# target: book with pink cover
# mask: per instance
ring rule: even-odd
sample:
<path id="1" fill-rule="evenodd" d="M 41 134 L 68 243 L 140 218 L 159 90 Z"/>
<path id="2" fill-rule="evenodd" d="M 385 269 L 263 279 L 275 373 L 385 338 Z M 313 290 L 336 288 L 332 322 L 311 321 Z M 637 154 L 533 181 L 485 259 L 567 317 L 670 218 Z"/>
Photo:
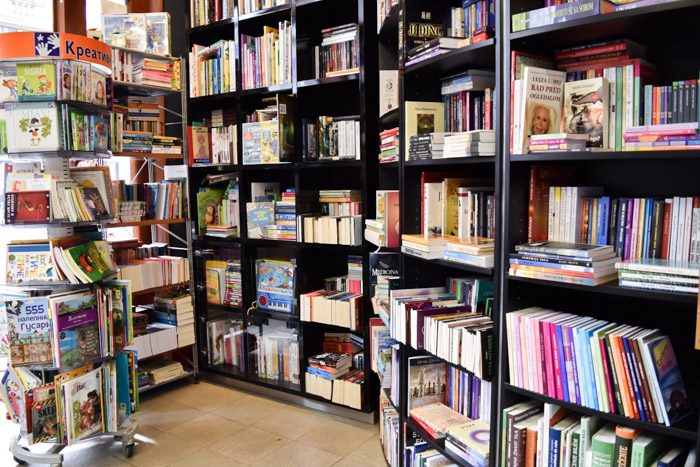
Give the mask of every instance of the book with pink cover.
<path id="1" fill-rule="evenodd" d="M 471 419 L 453 410 L 442 403 L 434 403 L 414 408 L 410 410 L 410 416 L 416 420 L 420 424 L 425 427 L 434 438 L 443 438 L 448 428 L 458 425 L 470 422 Z"/>

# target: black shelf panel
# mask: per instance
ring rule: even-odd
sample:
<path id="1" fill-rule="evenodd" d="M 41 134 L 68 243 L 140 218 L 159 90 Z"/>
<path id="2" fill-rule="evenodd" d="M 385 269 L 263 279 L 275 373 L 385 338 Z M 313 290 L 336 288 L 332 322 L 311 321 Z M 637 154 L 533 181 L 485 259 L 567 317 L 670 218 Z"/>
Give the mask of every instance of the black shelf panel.
<path id="1" fill-rule="evenodd" d="M 389 129 L 398 126 L 400 117 L 400 111 L 399 107 L 391 110 L 380 116 L 379 121 L 380 128 Z"/>
<path id="2" fill-rule="evenodd" d="M 400 4 L 398 3 L 392 7 L 388 15 L 384 18 L 378 34 L 378 39 L 380 43 L 387 44 L 396 44 L 398 41 L 398 21 Z"/>
<path id="3" fill-rule="evenodd" d="M 599 285 L 594 287 L 567 283 L 526 278 L 513 276 L 508 276 L 508 280 L 518 282 L 563 288 L 574 290 L 611 295 L 615 295 L 642 300 L 653 300 L 684 304 L 695 306 L 698 299 L 696 294 L 688 294 L 646 290 L 623 287 L 619 286 L 616 281 Z"/>
<path id="4" fill-rule="evenodd" d="M 362 329 L 352 330 L 347 327 L 330 324 L 311 321 L 300 320 L 303 329 L 305 327 L 318 329 L 333 332 L 342 332 L 358 334 L 362 334 L 363 330 Z"/>
<path id="5" fill-rule="evenodd" d="M 327 160 L 322 160 L 306 161 L 298 163 L 297 165 L 300 169 L 307 168 L 358 168 L 363 165 L 363 161 L 355 159 L 341 159 L 333 160 L 329 159 Z"/>
<path id="6" fill-rule="evenodd" d="M 546 48 L 555 44 L 557 48 L 577 43 L 592 43 L 599 39 L 614 37 L 623 37 L 628 35 L 631 30 L 651 37 L 664 36 L 654 25 L 665 25 L 674 28 L 683 28 L 675 19 L 684 19 L 697 18 L 698 11 L 682 11 L 693 8 L 697 9 L 700 5 L 696 0 L 675 0 L 664 3 L 637 8 L 632 7 L 628 10 L 593 16 L 530 29 L 509 34 L 509 39 L 518 45 L 526 43 L 531 46 Z M 518 49 L 513 43 L 510 49 Z M 510 17 L 505 20 L 510 24 Z"/>
<path id="7" fill-rule="evenodd" d="M 293 169 L 296 167 L 296 163 L 292 162 L 284 162 L 280 163 L 258 164 L 241 165 L 241 171 L 260 171 L 283 170 Z"/>
<path id="8" fill-rule="evenodd" d="M 274 381 L 266 378 L 260 377 L 253 375 L 249 375 L 246 380 L 262 386 L 279 390 L 286 392 L 303 396 L 307 395 L 301 391 L 301 384 L 294 384 L 290 382 L 282 381 Z"/>
<path id="9" fill-rule="evenodd" d="M 297 82 L 297 88 L 301 89 L 313 87 L 318 86 L 327 85 L 346 82 L 353 81 L 358 81 L 359 72 L 355 72 L 344 75 L 329 77 L 320 78 L 314 79 L 308 79 Z"/>
<path id="10" fill-rule="evenodd" d="M 333 244 L 313 243 L 293 241 L 270 239 L 246 239 L 242 242 L 253 246 L 264 247 L 282 247 L 299 248 L 316 249 L 353 252 L 360 252 L 364 249 L 362 245 L 345 245 Z"/>
<path id="11" fill-rule="evenodd" d="M 246 315 L 245 310 L 241 307 L 234 307 L 226 305 L 208 303 L 207 301 L 206 307 L 209 312 L 222 312 L 235 315 L 241 315 L 241 317 Z"/>
<path id="12" fill-rule="evenodd" d="M 293 88 L 292 83 L 285 83 L 276 85 L 256 88 L 242 90 L 238 93 L 242 99 L 244 97 L 258 96 L 277 93 L 291 92 Z"/>
<path id="13" fill-rule="evenodd" d="M 283 12 L 291 10 L 291 2 L 285 4 L 263 9 L 253 12 L 242 15 L 239 16 L 239 22 L 244 22 L 260 18 L 277 14 Z"/>
<path id="14" fill-rule="evenodd" d="M 392 169 L 398 169 L 399 167 L 399 161 L 392 161 L 394 162 L 380 163 L 379 164 L 380 170 L 381 168 Z"/>
<path id="15" fill-rule="evenodd" d="M 482 164 L 495 164 L 495 157 L 491 156 L 485 157 L 472 157 L 450 158 L 439 159 L 417 160 L 409 160 L 404 162 L 404 167 L 426 167 L 435 166 L 439 167 L 452 166 L 464 166 Z"/>
<path id="16" fill-rule="evenodd" d="M 256 309 L 249 315 L 252 320 L 259 319 L 271 319 L 296 323 L 300 322 L 299 317 L 297 313 L 292 314 L 278 311 L 268 310 Z"/>
<path id="17" fill-rule="evenodd" d="M 229 247 L 241 245 L 242 241 L 241 237 L 229 237 L 223 238 L 207 236 L 198 236 L 194 241 L 197 245 L 201 247 L 216 246 Z"/>
<path id="18" fill-rule="evenodd" d="M 492 38 L 433 57 L 427 59 L 406 68 L 405 72 L 407 76 L 418 72 L 422 76 L 429 75 L 439 77 L 444 77 L 450 74 L 460 71 L 466 71 L 465 68 L 491 68 L 495 67 L 496 55 L 495 39 Z"/>
<path id="19" fill-rule="evenodd" d="M 219 21 L 205 25 L 201 26 L 194 27 L 189 29 L 189 35 L 194 36 L 201 34 L 213 33 L 213 32 L 225 29 L 228 27 L 233 27 L 235 22 L 234 18 L 226 18 Z"/>
<path id="20" fill-rule="evenodd" d="M 271 239 L 259 239 L 243 238 L 242 240 L 245 244 L 254 246 L 267 248 L 270 247 L 282 247 L 297 248 L 298 242 L 294 241 Z"/>
<path id="21" fill-rule="evenodd" d="M 660 159 L 696 159 L 700 160 L 700 148 L 696 149 L 684 150 L 642 151 L 606 151 L 584 152 L 567 151 L 547 153 L 542 153 L 523 155 L 510 155 L 510 163 L 517 163 L 563 161 L 582 161 L 613 160 L 626 161 L 624 160 L 636 161 Z"/>
<path id="22" fill-rule="evenodd" d="M 19 152 L 0 154 L 0 160 L 7 159 L 14 160 L 14 159 L 37 160 L 56 158 L 64 159 L 83 160 L 104 159 L 108 159 L 112 156 L 107 151 L 103 152 L 67 150 L 58 150 L 54 151 L 28 152 Z"/>
<path id="23" fill-rule="evenodd" d="M 489 276 L 493 276 L 494 268 L 486 268 L 458 263 L 441 259 L 425 259 L 405 253 L 401 253 L 404 258 L 410 258 L 419 261 L 423 262 L 427 262 L 438 265 L 448 268 L 480 274 Z"/>
<path id="24" fill-rule="evenodd" d="M 220 364 L 216 365 L 207 363 L 203 365 L 205 371 L 212 371 L 237 378 L 244 379 L 245 377 L 245 371 L 242 371 L 236 366 L 228 364 Z"/>
<path id="25" fill-rule="evenodd" d="M 197 97 L 189 98 L 189 104 L 192 105 L 205 105 L 205 104 L 229 101 L 234 100 L 238 97 L 236 92 L 229 92 L 227 93 L 223 93 Z"/>
<path id="26" fill-rule="evenodd" d="M 450 460 L 457 465 L 463 465 L 463 462 L 457 458 L 453 456 L 446 450 L 445 445 L 445 439 L 436 439 L 432 437 L 410 417 L 405 419 L 406 425 L 412 430 L 417 433 L 430 445 L 444 456 Z"/>
<path id="27" fill-rule="evenodd" d="M 689 414 L 678 426 L 670 427 L 659 424 L 644 422 L 626 417 L 621 415 L 602 412 L 572 403 L 566 402 L 527 390 L 512 385 L 504 382 L 503 386 L 505 390 L 547 403 L 555 404 L 576 412 L 591 416 L 596 416 L 607 421 L 626 426 L 673 437 L 694 441 L 698 440 L 697 426 L 692 424 L 692 420 L 697 421 L 697 415 L 694 413 Z"/>

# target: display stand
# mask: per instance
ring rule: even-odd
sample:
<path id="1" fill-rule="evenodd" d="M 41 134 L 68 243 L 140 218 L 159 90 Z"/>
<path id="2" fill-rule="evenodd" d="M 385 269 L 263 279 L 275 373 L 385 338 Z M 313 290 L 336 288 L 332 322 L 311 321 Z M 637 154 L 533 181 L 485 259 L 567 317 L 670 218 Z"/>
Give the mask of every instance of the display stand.
<path id="1" fill-rule="evenodd" d="M 108 80 L 111 73 L 111 50 L 106 44 L 86 37 L 71 34 L 35 32 L 0 33 L 0 62 L 10 63 L 45 62 L 61 63 L 59 59 L 87 63 L 99 74 Z M 74 144 L 65 139 L 60 141 L 62 149 L 49 151 L 34 150 L 10 151 L 5 156 L 7 160 L 18 161 L 32 160 L 43 162 L 43 172 L 60 179 L 70 178 L 70 159 L 101 160 L 111 157 L 107 149 L 91 152 L 69 150 L 65 145 Z M 50 447 L 44 452 L 33 452 L 30 448 L 29 436 L 24 426 L 18 435 L 11 439 L 9 449 L 18 464 L 33 463 L 61 466 L 63 459 L 61 452 L 67 445 L 57 441 L 42 443 L 44 447 Z M 77 222 L 54 221 L 8 224 L 1 227 L 14 227 L 25 226 L 45 229 L 45 239 L 53 239 L 73 235 L 76 227 L 98 226 L 106 221 Z M 110 436 L 121 441 L 124 455 L 131 458 L 138 424 L 128 416 L 121 422 L 118 430 L 99 433 L 84 439 L 92 439 Z M 100 105 L 90 102 L 41 98 L 31 101 L 20 99 L 17 92 L 6 101 L 21 110 L 25 102 L 53 102 L 57 105 L 67 103 L 76 108 L 103 114 L 109 114 L 108 104 Z M 76 286 L 65 281 L 40 283 L 5 283 L 14 290 L 21 288 L 30 295 L 45 295 L 47 291 L 56 292 L 76 290 Z M 102 362 L 119 353 L 108 350 L 102 358 L 94 359 L 93 363 Z M 61 67 L 55 66 L 56 74 L 48 79 L 55 78 L 56 90 L 62 83 L 59 78 Z M 92 284 L 81 284 L 80 287 L 87 289 Z M 114 277 L 110 274 L 98 283 Z M 61 116 L 67 109 L 57 109 Z M 105 423 L 104 411 L 101 422 Z M 47 382 L 43 373 L 42 382 Z M 119 414 L 110 414 L 117 419 Z M 60 368 L 63 372 L 69 368 Z"/>

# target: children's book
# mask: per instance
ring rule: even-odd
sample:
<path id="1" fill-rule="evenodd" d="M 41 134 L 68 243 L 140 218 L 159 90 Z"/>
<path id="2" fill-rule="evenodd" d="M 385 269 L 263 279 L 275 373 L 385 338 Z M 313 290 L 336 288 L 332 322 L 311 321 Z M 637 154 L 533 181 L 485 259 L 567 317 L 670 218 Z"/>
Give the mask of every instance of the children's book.
<path id="1" fill-rule="evenodd" d="M 99 194 L 102 204 L 110 216 L 114 212 L 113 199 L 113 187 L 110 176 L 109 167 L 103 166 L 96 167 L 87 167 L 73 168 L 70 172 L 71 178 L 75 180 L 81 188 L 95 188 Z"/>
<path id="2" fill-rule="evenodd" d="M 72 271 L 80 278 L 83 283 L 93 283 L 102 279 L 113 272 L 113 266 L 107 250 L 105 241 L 100 240 L 83 243 L 63 250 L 63 255 Z"/>
<path id="3" fill-rule="evenodd" d="M 219 208 L 225 189 L 223 188 L 204 187 L 197 193 L 198 229 L 200 235 L 204 235 L 206 231 L 206 226 L 211 225 L 217 225 L 221 223 L 218 218 Z"/>
<path id="4" fill-rule="evenodd" d="M 58 96 L 59 99 L 68 100 L 73 100 L 73 95 L 72 91 L 73 85 L 73 70 L 74 68 L 71 60 L 62 60 L 60 63 L 58 77 L 59 82 L 57 86 Z"/>
<path id="5" fill-rule="evenodd" d="M 30 298 L 19 298 L 5 301 L 9 332 L 11 361 L 13 366 L 32 365 L 42 365 L 51 363 L 52 359 L 51 344 L 51 322 L 49 316 L 47 297 L 34 297 Z"/>
<path id="6" fill-rule="evenodd" d="M 0 65 L 0 102 L 14 101 L 18 100 L 17 81 L 17 69 L 15 63 L 4 63 Z"/>
<path id="7" fill-rule="evenodd" d="M 43 223 L 47 222 L 51 219 L 50 206 L 50 191 L 21 191 L 19 192 L 8 192 L 5 196 L 5 223 L 9 224 L 26 223 Z"/>
<path id="8" fill-rule="evenodd" d="M 35 387 L 31 392 L 31 409 L 27 416 L 30 418 L 27 432 L 32 434 L 28 437 L 30 444 L 53 441 L 57 439 L 58 429 L 57 413 L 55 389 L 55 385 L 52 383 L 42 386 Z"/>
<path id="9" fill-rule="evenodd" d="M 67 422 L 67 439 L 69 444 L 104 431 L 102 391 L 102 370 L 98 368 L 86 374 L 71 380 L 63 384 L 66 404 L 65 411 Z"/>
<path id="10" fill-rule="evenodd" d="M 146 13 L 146 23 L 147 31 L 146 38 L 147 42 L 146 46 L 146 50 L 151 53 L 162 55 L 170 55 L 170 17 L 169 13 L 161 12 L 156 13 Z"/>
<path id="11" fill-rule="evenodd" d="M 280 162 L 280 154 L 279 147 L 280 143 L 279 138 L 279 126 L 277 120 L 260 121 L 260 163 L 276 163 Z"/>
<path id="12" fill-rule="evenodd" d="M 266 227 L 275 224 L 274 202 L 259 202 L 255 203 L 246 203 L 247 215 L 248 238 L 254 239 L 263 238 L 266 231 Z"/>
<path id="13" fill-rule="evenodd" d="M 142 51 L 147 51 L 146 15 L 140 14 L 117 14 L 113 15 L 102 15 L 102 24 L 103 38 L 104 42 L 110 45 Z"/>
<path id="14" fill-rule="evenodd" d="M 295 266 L 292 262 L 266 259 L 258 259 L 256 264 L 257 305 L 259 309 L 293 313 L 295 306 L 294 300 L 295 288 Z"/>
<path id="15" fill-rule="evenodd" d="M 20 101 L 52 100 L 56 98 L 56 68 L 54 62 L 19 62 L 17 65 L 17 76 L 18 96 Z"/>
<path id="16" fill-rule="evenodd" d="M 91 82 L 92 88 L 91 97 L 90 101 L 97 105 L 104 106 L 108 105 L 107 104 L 106 77 L 100 73 L 95 70 L 91 70 Z"/>
<path id="17" fill-rule="evenodd" d="M 15 104 L 11 105 L 7 124 L 8 152 L 12 153 L 17 152 L 55 151 L 61 148 L 59 136 L 59 122 L 56 104 L 52 102 L 40 103 Z"/>
<path id="18" fill-rule="evenodd" d="M 100 357 L 100 341 L 98 320 L 97 299 L 95 293 L 90 291 L 72 294 L 58 300 L 51 302 L 52 307 L 51 312 L 54 317 L 54 340 L 57 350 L 54 364 L 62 369 L 75 367 L 86 364 Z"/>
<path id="19" fill-rule="evenodd" d="M 255 122 L 253 123 L 243 123 L 242 128 L 242 137 L 243 163 L 244 165 L 261 163 L 261 122 Z"/>
<path id="20" fill-rule="evenodd" d="M 6 283 L 22 283 L 34 281 L 40 282 L 57 280 L 57 272 L 55 268 L 51 246 L 49 242 L 39 242 L 35 243 L 25 243 L 11 244 L 7 245 Z"/>
<path id="21" fill-rule="evenodd" d="M 109 148 L 109 120 L 99 115 L 90 115 L 91 145 L 91 150 L 106 152 Z"/>

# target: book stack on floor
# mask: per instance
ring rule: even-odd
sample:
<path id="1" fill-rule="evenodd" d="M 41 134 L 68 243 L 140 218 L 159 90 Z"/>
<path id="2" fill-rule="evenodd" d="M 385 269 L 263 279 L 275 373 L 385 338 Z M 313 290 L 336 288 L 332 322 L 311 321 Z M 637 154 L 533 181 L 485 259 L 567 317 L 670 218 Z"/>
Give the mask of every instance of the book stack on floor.
<path id="1" fill-rule="evenodd" d="M 381 143 L 379 157 L 379 162 L 382 163 L 398 162 L 399 148 L 399 128 L 396 127 L 380 132 L 380 137 Z"/>
<path id="2" fill-rule="evenodd" d="M 342 117 L 320 116 L 314 119 L 302 119 L 302 157 L 304 161 L 351 159 L 360 159 L 361 152 L 360 147 L 360 120 L 356 117 L 350 116 Z"/>
<path id="3" fill-rule="evenodd" d="M 211 111 L 211 141 L 212 143 L 211 164 L 237 164 L 237 133 L 236 116 L 233 109 L 216 109 Z"/>
<path id="4" fill-rule="evenodd" d="M 529 136 L 529 144 L 528 148 L 530 153 L 540 153 L 566 151 L 586 151 L 588 140 L 588 135 L 584 134 L 566 133 L 554 133 L 552 134 L 533 134 Z"/>
<path id="5" fill-rule="evenodd" d="M 621 259 L 615 254 L 612 246 L 603 246 L 558 242 L 537 242 L 528 244 L 521 244 L 516 246 L 516 252 L 510 255 L 510 262 L 509 275 L 511 276 L 589 286 L 596 286 L 616 279 L 615 263 Z"/>
<path id="6" fill-rule="evenodd" d="M 359 36 L 358 25 L 354 23 L 346 24 L 321 30 L 322 40 L 320 46 L 316 46 L 314 56 L 315 78 L 321 78 L 332 77 L 356 73 L 359 73 Z"/>
<path id="7" fill-rule="evenodd" d="M 277 28 L 264 26 L 262 36 L 251 36 L 242 34 L 240 41 L 241 71 L 242 89 L 253 89 L 290 83 L 292 79 L 291 66 L 291 49 L 293 45 L 291 23 L 286 20 L 278 23 Z"/>
<path id="8" fill-rule="evenodd" d="M 151 361 L 139 364 L 139 374 L 147 375 L 148 379 L 148 383 L 144 385 L 140 384 L 139 386 L 142 387 L 149 384 L 155 385 L 163 383 L 179 377 L 186 373 L 181 362 L 169 360 L 162 360 L 158 361 Z M 140 383 L 143 379 L 139 378 Z"/>
<path id="9" fill-rule="evenodd" d="M 189 72 L 190 78 L 189 89 L 190 97 L 197 97 L 235 92 L 236 88 L 235 49 L 235 40 L 220 40 L 207 47 L 194 44 L 189 53 Z"/>
<path id="10" fill-rule="evenodd" d="M 619 286 L 648 290 L 697 294 L 700 274 L 700 263 L 680 261 L 653 259 L 641 259 L 615 263 L 618 272 Z"/>
<path id="11" fill-rule="evenodd" d="M 119 265 L 119 278 L 123 280 L 130 280 L 132 284 L 132 289 L 134 292 L 189 281 L 190 277 L 189 263 L 186 257 L 167 256 L 163 255 L 162 256 L 150 257 L 138 261 L 133 264 Z"/>
<path id="12" fill-rule="evenodd" d="M 491 157 L 495 156 L 495 132 L 492 130 L 473 130 L 475 131 L 464 132 L 447 135 L 444 139 L 444 144 L 442 154 L 442 158 L 479 157 Z"/>
<path id="13" fill-rule="evenodd" d="M 360 194 L 359 190 L 320 190 L 318 199 L 322 215 L 308 214 L 303 214 L 297 217 L 297 237 L 308 243 L 318 243 L 348 245 L 360 245 L 362 241 L 362 222 Z"/>
<path id="14" fill-rule="evenodd" d="M 483 70 L 473 69 L 463 73 L 441 79 L 441 91 L 445 112 L 445 132 L 462 132 L 476 130 L 493 130 L 493 92 L 495 81 L 495 73 L 491 70 Z"/>
<path id="15" fill-rule="evenodd" d="M 526 401 L 507 408 L 503 411 L 503 454 L 509 465 L 520 467 L 528 465 L 538 466 L 543 465 L 582 467 L 590 465 L 599 466 L 621 465 L 644 466 L 695 465 L 696 451 L 681 443 L 675 442 L 664 436 L 610 423 L 606 423 L 597 417 L 578 415 L 556 405 L 547 403 L 543 404 L 535 401 Z"/>
<path id="16" fill-rule="evenodd" d="M 230 260 L 226 261 L 218 260 L 207 260 L 205 263 L 206 281 L 207 303 L 232 307 L 240 307 L 242 303 L 241 265 L 239 260 Z"/>
<path id="17" fill-rule="evenodd" d="M 399 232 L 400 198 L 398 190 L 376 190 L 375 207 L 377 219 L 365 219 L 365 239 L 370 242 L 378 246 L 383 247 L 395 248 L 400 245 L 399 238 Z"/>
<path id="18" fill-rule="evenodd" d="M 188 292 L 178 291 L 174 291 L 169 293 L 159 293 L 155 295 L 153 304 L 154 308 L 154 317 L 156 322 L 177 326 L 177 337 L 178 347 L 188 346 L 194 344 L 195 340 L 194 317 L 194 309 L 192 301 L 192 297 Z"/>
<path id="19" fill-rule="evenodd" d="M 209 364 L 214 365 L 230 365 L 237 368 L 241 371 L 245 370 L 246 357 L 244 347 L 245 335 L 243 321 L 232 319 L 219 319 L 207 322 L 207 341 L 211 350 L 208 355 Z"/>
<path id="20" fill-rule="evenodd" d="M 554 398 L 608 413 L 620 414 L 633 419 L 671 426 L 690 413 L 690 403 L 669 337 L 658 330 L 617 324 L 571 314 L 534 307 L 506 314 L 510 369 L 510 384 Z M 529 344 L 533 338 L 545 342 L 543 348 Z M 674 393 L 673 402 L 668 398 Z"/>

